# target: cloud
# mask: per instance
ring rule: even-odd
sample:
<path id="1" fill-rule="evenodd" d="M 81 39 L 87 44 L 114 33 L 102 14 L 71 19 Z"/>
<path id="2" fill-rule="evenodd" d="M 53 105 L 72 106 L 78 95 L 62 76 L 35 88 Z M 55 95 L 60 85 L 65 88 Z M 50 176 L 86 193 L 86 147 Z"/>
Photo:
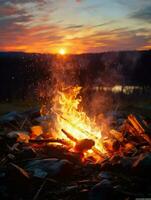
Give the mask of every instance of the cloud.
<path id="1" fill-rule="evenodd" d="M 68 29 L 76 29 L 83 28 L 85 26 L 83 25 L 76 25 L 72 24 L 74 25 L 70 25 L 65 28 Z"/>
<path id="2" fill-rule="evenodd" d="M 17 8 L 15 6 L 9 5 L 3 5 L 5 6 L 1 6 L 0 9 L 0 17 L 9 16 L 13 15 L 17 13 Z"/>
<path id="3" fill-rule="evenodd" d="M 93 34 L 84 35 L 84 36 L 77 38 L 76 37 L 71 39 L 70 42 L 76 46 L 72 47 L 75 51 L 78 49 L 82 52 L 99 52 L 108 51 L 129 50 L 144 49 L 145 46 L 150 46 L 151 44 L 151 40 L 150 31 L 147 29 L 136 29 L 132 30 L 128 28 L 117 28 L 119 29 L 114 29 L 109 31 L 104 29 L 93 33 Z"/>
<path id="4" fill-rule="evenodd" d="M 103 20 L 103 18 L 90 23 L 89 22 L 91 16 L 86 13 L 82 12 L 82 17 L 81 19 L 70 20 L 68 15 L 62 18 L 62 15 L 64 7 L 63 3 L 71 1 L 69 0 L 57 0 L 57 2 L 52 0 L 0 0 L 0 46 L 0 50 L 11 51 L 43 52 L 56 52 L 61 47 L 68 48 L 70 53 L 95 52 L 114 50 L 142 49 L 151 46 L 151 28 L 148 27 L 144 28 L 131 27 L 121 22 L 119 26 L 118 21 L 107 19 Z M 141 18 L 145 19 L 146 13 L 143 9 L 136 11 L 132 14 L 131 18 Z M 100 8 L 96 1 L 94 4 L 86 4 L 80 7 L 82 9 L 86 8 L 90 11 L 94 9 Z M 76 0 L 73 0 L 73 11 L 78 11 L 80 6 L 75 6 Z M 71 19 L 74 17 L 74 12 L 71 15 Z M 147 16 L 151 12 L 147 11 Z M 127 1 L 123 0 L 121 1 L 125 2 Z M 139 11 L 139 17 L 137 16 Z M 143 18 L 142 15 L 142 11 L 143 11 Z"/>
<path id="5" fill-rule="evenodd" d="M 33 2 L 40 3 L 46 3 L 47 0 L 1 0 L 0 2 L 1 6 L 3 4 L 7 5 L 5 4 L 21 4 Z"/>
<path id="6" fill-rule="evenodd" d="M 142 21 L 149 22 L 150 24 L 151 20 L 151 5 L 146 7 L 145 7 L 141 9 L 140 9 L 132 14 L 131 17 L 132 18 L 139 20 L 144 20 Z"/>
<path id="7" fill-rule="evenodd" d="M 113 23 L 117 21 L 113 20 L 110 20 L 112 21 L 103 22 L 105 23 L 98 24 L 92 27 L 101 27 L 113 24 Z"/>

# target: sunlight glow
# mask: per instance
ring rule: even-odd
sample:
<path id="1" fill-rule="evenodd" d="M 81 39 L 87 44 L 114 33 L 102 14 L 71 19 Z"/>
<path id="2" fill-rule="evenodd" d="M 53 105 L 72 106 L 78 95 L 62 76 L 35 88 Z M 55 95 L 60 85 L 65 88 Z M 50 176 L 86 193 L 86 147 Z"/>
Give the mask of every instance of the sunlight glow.
<path id="1" fill-rule="evenodd" d="M 66 49 L 62 48 L 60 49 L 59 50 L 59 54 L 61 55 L 65 55 L 66 53 Z"/>

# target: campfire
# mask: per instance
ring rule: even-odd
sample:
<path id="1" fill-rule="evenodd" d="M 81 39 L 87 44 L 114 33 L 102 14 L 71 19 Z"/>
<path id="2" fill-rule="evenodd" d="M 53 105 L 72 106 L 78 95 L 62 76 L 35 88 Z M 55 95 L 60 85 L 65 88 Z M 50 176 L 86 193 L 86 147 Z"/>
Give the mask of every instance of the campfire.
<path id="1" fill-rule="evenodd" d="M 61 91 L 57 91 L 55 96 L 54 97 L 53 102 L 52 113 L 54 113 L 55 119 L 55 128 L 53 136 L 56 139 L 60 139 L 65 141 L 69 144 L 68 145 L 70 151 L 79 151 L 83 153 L 83 157 L 86 158 L 89 156 L 91 156 L 97 159 L 97 158 L 103 154 L 105 154 L 105 150 L 103 146 L 102 139 L 101 129 L 97 126 L 94 120 L 90 119 L 80 106 L 80 104 L 82 100 L 80 96 L 80 87 L 76 86 L 77 87 L 67 87 L 61 88 Z"/>
<path id="2" fill-rule="evenodd" d="M 0 137 L 0 153 L 0 175 L 2 178 L 2 184 L 6 187 L 6 191 L 0 186 L 0 190 L 2 190 L 2 198 L 7 199 L 7 197 L 15 199 L 30 199 L 34 200 L 47 199 L 51 199 L 55 200 L 62 199 L 76 199 L 95 200 L 99 198 L 106 200 L 111 199 L 120 199 L 118 200 L 132 199 L 151 196 L 145 194 L 151 194 L 150 180 L 151 176 L 150 170 L 151 164 L 151 120 L 145 117 L 134 114 L 125 115 L 116 113 L 116 116 L 101 114 L 92 117 L 85 108 L 82 93 L 83 88 L 73 83 L 72 77 L 64 75 L 67 68 L 54 68 L 54 75 L 57 82 L 52 88 L 49 95 L 49 89 L 43 90 L 41 94 L 48 95 L 40 109 L 29 110 L 22 113 L 12 112 L 5 115 L 0 118 L 0 126 L 3 131 Z M 74 70 L 69 67 L 70 71 Z"/>
<path id="3" fill-rule="evenodd" d="M 80 94 L 81 87 L 77 86 L 66 87 L 62 86 L 55 89 L 51 109 L 48 102 L 42 106 L 41 110 L 32 110 L 21 113 L 12 112 L 6 115 L 2 116 L 0 120 L 1 126 L 5 133 L 0 136 L 1 146 L 0 176 L 3 176 L 2 181 L 7 190 L 2 192 L 2 198 L 8 195 L 8 197 L 12 196 L 16 199 L 35 199 L 33 200 L 50 198 L 55 200 L 60 199 L 81 199 L 84 195 L 84 199 L 88 199 L 95 200 L 97 194 L 106 197 L 102 199 L 121 199 L 143 197 L 150 192 L 150 176 L 151 157 L 150 153 L 151 149 L 150 127 L 151 121 L 144 117 L 131 114 L 127 117 L 119 118 L 110 118 L 110 124 L 104 116 L 98 119 L 102 121 L 98 125 L 96 119 L 92 119 L 83 109 L 83 103 Z M 27 195 L 27 185 L 30 192 Z M 15 183 L 12 188 L 11 183 Z"/>
<path id="4" fill-rule="evenodd" d="M 31 136 L 26 136 L 20 132 L 19 136 L 18 141 L 25 141 L 34 144 L 36 143 L 41 145 L 46 143 L 50 145 L 48 146 L 54 145 L 65 149 L 70 152 L 79 154 L 82 162 L 86 162 L 90 161 L 94 163 L 99 163 L 105 159 L 112 157 L 113 155 L 117 155 L 121 156 L 131 154 L 135 152 L 139 145 L 143 149 L 145 144 L 145 151 L 150 152 L 150 148 L 151 140 L 148 134 L 149 128 L 148 122 L 142 118 L 130 114 L 127 119 L 123 120 L 123 124 L 119 127 L 117 127 L 118 130 L 108 127 L 104 128 L 105 118 L 102 122 L 102 126 L 98 126 L 95 120 L 89 117 L 83 109 L 82 104 L 82 99 L 80 95 L 81 87 L 77 86 L 66 86 L 62 85 L 58 87 L 53 98 L 53 104 L 50 110 L 48 110 L 47 106 L 43 105 L 41 109 L 41 116 L 48 119 L 51 114 L 53 116 L 53 120 L 52 118 L 43 124 L 36 126 L 31 127 Z M 47 123 L 47 128 L 45 127 Z"/>

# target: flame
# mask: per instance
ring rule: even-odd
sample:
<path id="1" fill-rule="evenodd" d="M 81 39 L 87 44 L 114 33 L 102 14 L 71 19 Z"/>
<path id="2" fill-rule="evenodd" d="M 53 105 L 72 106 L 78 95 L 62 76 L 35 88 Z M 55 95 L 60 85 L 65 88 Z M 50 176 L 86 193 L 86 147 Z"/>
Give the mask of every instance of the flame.
<path id="1" fill-rule="evenodd" d="M 64 86 L 60 89 L 58 89 L 53 100 L 53 105 L 52 112 L 54 113 L 56 117 L 55 124 L 55 129 L 56 127 L 55 134 L 56 138 L 67 140 L 71 145 L 74 148 L 76 142 L 77 142 L 84 139 L 90 139 L 94 141 L 95 143 L 94 147 L 86 152 L 84 154 L 85 157 L 91 156 L 96 158 L 97 156 L 105 153 L 102 142 L 102 137 L 100 129 L 96 124 L 94 120 L 90 119 L 80 106 L 80 104 L 82 100 L 81 96 L 79 95 L 80 93 L 81 87 L 77 86 L 71 87 L 64 87 Z"/>

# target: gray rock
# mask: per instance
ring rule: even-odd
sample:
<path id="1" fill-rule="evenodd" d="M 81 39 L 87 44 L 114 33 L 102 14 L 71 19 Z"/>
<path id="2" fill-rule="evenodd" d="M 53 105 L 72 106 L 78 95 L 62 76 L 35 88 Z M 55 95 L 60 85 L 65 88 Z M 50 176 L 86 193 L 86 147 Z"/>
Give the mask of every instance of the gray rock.
<path id="1" fill-rule="evenodd" d="M 101 179 L 111 179 L 112 177 L 109 172 L 103 171 L 100 173 L 99 172 L 98 178 Z"/>
<path id="2" fill-rule="evenodd" d="M 0 124 L 11 123 L 9 122 L 17 121 L 23 119 L 23 116 L 19 113 L 15 111 L 11 111 L 13 112 L 10 112 L 0 117 Z"/>
<path id="3" fill-rule="evenodd" d="M 17 139 L 19 136 L 19 132 L 15 131 L 12 131 L 8 133 L 7 136 L 8 138 L 13 139 Z"/>
<path id="4" fill-rule="evenodd" d="M 24 131 L 25 132 L 21 131 L 12 131 L 8 133 L 7 136 L 7 137 L 11 139 L 15 138 L 19 138 L 21 134 L 24 135 L 25 135 L 25 137 L 29 135 L 29 133 Z"/>
<path id="5" fill-rule="evenodd" d="M 21 151 L 20 150 L 16 156 L 17 159 L 22 159 L 20 160 L 35 158 L 37 154 L 35 150 L 31 147 L 30 146 L 27 146 L 23 147 L 23 149 Z"/>
<path id="6" fill-rule="evenodd" d="M 141 171 L 143 175 L 151 176 L 151 169 L 150 171 L 151 167 L 151 153 L 148 153 L 142 156 L 140 154 L 140 156 L 133 166 L 134 166 L 134 171 L 137 172 L 141 173 Z"/>
<path id="7" fill-rule="evenodd" d="M 40 109 L 38 108 L 32 108 L 30 109 L 25 111 L 20 114 L 26 118 L 29 118 L 34 119 L 32 118 L 36 119 L 34 118 L 40 117 Z"/>
<path id="8" fill-rule="evenodd" d="M 73 168 L 73 167 L 72 163 L 67 160 L 61 160 L 54 158 L 48 158 L 50 159 L 45 159 L 30 161 L 26 167 L 27 171 L 28 171 L 34 175 L 32 176 L 44 178 L 45 177 L 48 175 L 51 177 L 56 177 L 61 176 L 59 177 L 69 176 L 71 175 Z"/>
<path id="9" fill-rule="evenodd" d="M 113 194 L 113 187 L 110 181 L 106 179 L 103 180 L 99 183 L 94 186 L 91 190 L 89 196 L 89 200 L 112 200 L 114 199 Z"/>

